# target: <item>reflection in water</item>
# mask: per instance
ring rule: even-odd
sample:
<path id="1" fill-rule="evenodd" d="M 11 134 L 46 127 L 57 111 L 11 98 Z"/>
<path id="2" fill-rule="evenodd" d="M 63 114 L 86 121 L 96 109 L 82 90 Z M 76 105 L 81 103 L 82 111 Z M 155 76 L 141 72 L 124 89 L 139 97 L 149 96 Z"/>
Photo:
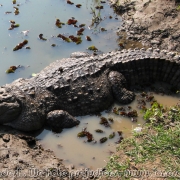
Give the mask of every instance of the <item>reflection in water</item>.
<path id="1" fill-rule="evenodd" d="M 117 131 L 122 131 L 124 137 L 128 137 L 132 135 L 132 132 L 134 128 L 138 127 L 138 124 L 142 125 L 145 123 L 142 117 L 143 116 L 137 108 L 137 101 L 135 101 L 129 105 L 131 105 L 132 109 L 137 109 L 138 113 L 138 122 L 133 122 L 128 118 L 123 117 L 110 112 L 108 113 L 102 112 L 101 116 L 108 118 L 113 118 L 114 122 L 115 123 L 111 123 L 111 127 L 107 128 L 99 124 L 100 120 L 100 117 L 94 116 L 89 116 L 77 117 L 81 122 L 79 126 L 71 129 L 64 129 L 62 133 L 58 134 L 54 134 L 48 130 L 44 130 L 37 138 L 42 139 L 41 142 L 44 147 L 52 149 L 55 153 L 58 158 L 64 159 L 64 164 L 68 166 L 68 165 L 73 164 L 77 168 L 89 167 L 94 169 L 101 168 L 106 165 L 106 160 L 107 162 L 109 156 L 116 150 L 116 143 L 119 138 Z M 155 94 L 155 99 L 160 103 L 166 106 L 171 106 L 176 104 L 180 98 L 180 97 L 164 96 Z M 87 138 L 77 138 L 77 134 L 82 131 L 83 127 L 88 129 L 86 130 L 93 134 L 94 138 L 97 142 L 96 144 L 85 142 Z M 102 137 L 107 137 L 113 132 L 115 132 L 115 137 L 112 139 L 108 139 L 108 141 L 103 144 L 100 144 L 99 141 Z M 102 134 L 94 132 L 96 129 L 100 129 L 104 131 Z M 118 106 L 116 103 L 113 107 Z"/>

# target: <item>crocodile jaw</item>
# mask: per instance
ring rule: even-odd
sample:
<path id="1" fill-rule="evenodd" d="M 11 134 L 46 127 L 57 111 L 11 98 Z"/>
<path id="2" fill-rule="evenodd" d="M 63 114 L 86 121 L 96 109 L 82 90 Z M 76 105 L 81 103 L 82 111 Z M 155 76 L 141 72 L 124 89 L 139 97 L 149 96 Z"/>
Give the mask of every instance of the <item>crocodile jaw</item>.
<path id="1" fill-rule="evenodd" d="M 18 117 L 21 111 L 21 109 L 20 105 L 12 95 L 6 93 L 5 89 L 4 88 L 0 88 L 0 124 L 2 124 L 7 123 L 12 121 Z"/>

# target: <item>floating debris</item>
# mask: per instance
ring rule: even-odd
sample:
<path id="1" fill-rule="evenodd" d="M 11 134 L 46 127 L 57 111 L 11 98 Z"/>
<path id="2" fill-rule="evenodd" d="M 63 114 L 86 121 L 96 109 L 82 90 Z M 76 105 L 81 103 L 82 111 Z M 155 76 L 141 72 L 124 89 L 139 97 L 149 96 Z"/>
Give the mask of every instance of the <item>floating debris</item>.
<path id="1" fill-rule="evenodd" d="M 12 73 L 14 73 L 14 70 L 10 68 L 6 70 L 6 72 L 7 74 Z"/>
<path id="2" fill-rule="evenodd" d="M 83 35 L 83 31 L 86 29 L 82 28 L 77 31 L 77 35 Z"/>
<path id="3" fill-rule="evenodd" d="M 42 40 L 46 41 L 47 39 L 43 37 L 43 34 L 39 34 L 39 38 Z"/>
<path id="4" fill-rule="evenodd" d="M 15 4 L 16 4 L 16 0 L 13 0 L 12 3 Z"/>
<path id="5" fill-rule="evenodd" d="M 121 136 L 120 136 L 118 141 L 114 143 L 119 144 L 120 144 L 124 138 Z"/>
<path id="6" fill-rule="evenodd" d="M 86 133 L 86 137 L 89 139 L 86 141 L 90 142 L 93 141 L 93 135 L 91 133 L 87 132 Z"/>
<path id="7" fill-rule="evenodd" d="M 24 48 L 26 49 L 30 49 L 32 48 L 28 46 L 26 47 Z"/>
<path id="8" fill-rule="evenodd" d="M 67 37 L 61 34 L 60 34 L 56 37 L 58 37 L 67 42 L 71 42 L 70 38 Z"/>
<path id="9" fill-rule="evenodd" d="M 85 24 L 80 24 L 79 27 L 81 28 L 85 26 Z"/>
<path id="10" fill-rule="evenodd" d="M 6 11 L 5 14 L 9 14 L 13 12 L 10 11 Z"/>
<path id="11" fill-rule="evenodd" d="M 99 1 L 102 3 L 106 3 L 106 1 Z"/>
<path id="12" fill-rule="evenodd" d="M 97 51 L 98 50 L 94 45 L 89 47 L 88 46 L 88 50 Z"/>
<path id="13" fill-rule="evenodd" d="M 100 124 L 105 126 L 106 127 L 110 127 L 110 125 L 108 121 L 105 117 L 101 117 Z"/>
<path id="14" fill-rule="evenodd" d="M 106 137 L 104 137 L 100 139 L 100 143 L 103 143 L 107 141 L 109 139 Z"/>
<path id="15" fill-rule="evenodd" d="M 103 9 L 103 6 L 97 6 L 94 8 L 99 9 Z"/>
<path id="16" fill-rule="evenodd" d="M 127 113 L 123 111 L 122 110 L 119 114 L 122 116 L 127 116 Z"/>
<path id="17" fill-rule="evenodd" d="M 51 44 L 52 47 L 55 47 L 57 45 L 55 44 Z"/>
<path id="18" fill-rule="evenodd" d="M 117 131 L 117 132 L 119 136 L 119 140 L 116 142 L 114 143 L 118 144 L 121 143 L 123 139 L 124 139 L 122 135 L 122 131 Z"/>
<path id="19" fill-rule="evenodd" d="M 147 96 L 147 93 L 143 92 L 139 95 L 141 95 L 141 97 L 143 97 Z"/>
<path id="20" fill-rule="evenodd" d="M 10 68 L 6 70 L 6 73 L 14 73 L 15 71 L 18 67 L 16 66 L 10 66 Z"/>
<path id="21" fill-rule="evenodd" d="M 23 33 L 24 36 L 27 36 L 30 31 L 29 30 L 25 30 L 20 32 Z"/>
<path id="22" fill-rule="evenodd" d="M 72 35 L 68 37 L 70 38 L 70 39 L 77 44 L 79 44 L 83 41 L 82 40 L 80 36 L 76 37 Z"/>
<path id="23" fill-rule="evenodd" d="M 125 107 L 118 107 L 118 110 L 121 111 L 126 111 Z"/>
<path id="24" fill-rule="evenodd" d="M 79 8 L 83 5 L 80 4 L 77 4 L 76 7 Z"/>
<path id="25" fill-rule="evenodd" d="M 88 132 L 85 127 L 82 131 L 77 134 L 77 137 L 85 137 L 86 135 L 87 139 L 87 142 L 90 142 L 94 140 L 93 135 L 89 132 Z"/>
<path id="26" fill-rule="evenodd" d="M 117 107 L 114 107 L 112 111 L 114 114 L 119 115 L 119 109 L 118 111 Z"/>
<path id="27" fill-rule="evenodd" d="M 146 106 L 146 103 L 144 99 L 137 99 L 138 105 L 138 107 L 145 106 Z"/>
<path id="28" fill-rule="evenodd" d="M 69 0 L 67 0 L 67 4 L 73 5 L 74 3 Z"/>
<path id="29" fill-rule="evenodd" d="M 152 95 L 148 96 L 145 97 L 145 98 L 147 102 L 151 102 L 154 98 L 154 96 Z"/>
<path id="30" fill-rule="evenodd" d="M 133 110 L 127 113 L 128 118 L 129 117 L 138 117 L 138 114 L 136 110 Z"/>
<path id="31" fill-rule="evenodd" d="M 14 6 L 15 11 L 14 12 L 15 15 L 18 15 L 19 13 L 19 8 L 15 7 Z"/>
<path id="32" fill-rule="evenodd" d="M 121 136 L 122 136 L 122 131 L 117 131 L 118 135 Z"/>
<path id="33" fill-rule="evenodd" d="M 21 47 L 24 47 L 28 42 L 28 40 L 24 40 L 24 41 L 20 43 L 17 45 L 16 46 L 13 50 L 13 51 L 17 51 L 18 50 L 23 48 Z"/>
<path id="34" fill-rule="evenodd" d="M 14 30 L 12 29 L 16 28 L 20 26 L 19 24 L 15 24 L 15 21 L 13 20 L 8 21 L 11 23 L 11 27 L 7 30 Z"/>
<path id="35" fill-rule="evenodd" d="M 103 133 L 104 131 L 100 129 L 99 129 L 94 130 L 98 133 Z"/>
<path id="36" fill-rule="evenodd" d="M 112 16 L 110 14 L 109 19 L 112 19 Z"/>
<path id="37" fill-rule="evenodd" d="M 100 29 L 102 32 L 107 31 L 106 29 L 101 27 Z"/>
<path id="38" fill-rule="evenodd" d="M 77 20 L 76 20 L 72 18 L 73 19 L 69 19 L 67 22 L 68 25 L 75 25 L 77 22 Z"/>
<path id="39" fill-rule="evenodd" d="M 89 41 L 91 41 L 91 38 L 88 36 L 86 36 L 86 40 Z"/>
<path id="40" fill-rule="evenodd" d="M 114 122 L 113 118 L 108 118 L 108 122 L 109 120 L 112 124 Z"/>
<path id="41" fill-rule="evenodd" d="M 120 108 L 114 107 L 112 111 L 114 114 L 124 116 L 130 118 L 132 122 L 137 122 L 137 120 L 138 114 L 136 110 L 132 110 L 132 107 L 131 106 L 128 106 L 124 107 L 118 107 Z"/>
<path id="42" fill-rule="evenodd" d="M 109 135 L 109 139 L 111 139 L 115 137 L 115 132 L 114 132 Z"/>
<path id="43" fill-rule="evenodd" d="M 84 131 L 80 132 L 77 134 L 77 137 L 81 138 L 79 137 L 85 137 L 86 135 Z"/>
<path id="44" fill-rule="evenodd" d="M 15 21 L 13 20 L 8 21 L 12 24 L 15 24 Z"/>
<path id="45" fill-rule="evenodd" d="M 60 22 L 60 19 L 56 19 L 56 21 L 55 25 L 59 28 L 63 27 L 61 26 L 64 25 L 66 24 L 62 22 Z"/>

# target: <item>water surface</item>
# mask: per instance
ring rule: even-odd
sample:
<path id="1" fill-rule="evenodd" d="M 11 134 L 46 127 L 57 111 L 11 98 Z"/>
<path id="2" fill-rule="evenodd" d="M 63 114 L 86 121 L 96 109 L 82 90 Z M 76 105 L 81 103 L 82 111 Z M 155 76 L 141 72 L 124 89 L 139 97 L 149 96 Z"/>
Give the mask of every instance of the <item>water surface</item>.
<path id="1" fill-rule="evenodd" d="M 29 0 L 19 0 L 15 5 L 10 1 L 0 0 L 0 18 L 0 51 L 1 55 L 0 62 L 0 85 L 12 82 L 14 80 L 21 77 L 26 78 L 30 77 L 32 73 L 37 73 L 56 59 L 61 59 L 65 57 L 69 57 L 72 52 L 79 51 L 86 51 L 89 46 L 95 45 L 101 52 L 107 52 L 119 49 L 117 41 L 118 37 L 116 33 L 117 27 L 121 25 L 121 21 L 109 6 L 108 3 L 97 3 L 100 1 L 94 0 L 73 0 L 74 5 L 67 4 L 65 0 L 35 0 L 37 1 Z M 55 24 L 57 17 L 62 22 L 66 23 L 72 16 L 78 21 L 76 25 L 86 24 L 82 37 L 83 42 L 77 46 L 75 43 L 68 43 L 59 38 L 54 38 L 59 34 L 63 34 L 67 36 L 72 35 L 76 36 L 76 31 L 80 29 L 66 24 L 60 28 L 56 27 Z M 29 41 L 28 44 L 31 48 L 30 50 L 24 49 L 13 51 L 14 46 L 26 39 Z M 11 65 L 21 65 L 25 67 L 17 70 L 16 73 L 10 74 L 6 74 L 5 72 Z M 102 21 L 97 27 L 95 26 L 89 27 L 92 23 L 93 16 L 92 11 L 95 11 L 97 17 L 101 17 Z M 13 20 L 21 26 L 12 30 L 8 30 L 10 26 L 10 20 Z M 14 6 L 18 7 L 20 12 L 19 15 L 14 15 Z M 42 33 L 47 40 L 48 41 L 42 41 L 37 37 Z M 100 10 L 100 16 L 98 16 L 99 10 L 95 9 L 95 7 L 101 5 L 105 8 Z M 28 29 L 31 32 L 25 37 L 21 32 Z M 93 41 L 87 41 L 85 36 L 90 36 Z M 75 4 L 82 4 L 81 8 L 77 8 Z M 104 28 L 108 31 L 101 32 L 100 28 Z M 51 44 L 56 44 L 56 47 L 52 47 Z M 6 14 L 7 11 L 13 12 L 9 14 Z"/>
<path id="2" fill-rule="evenodd" d="M 45 148 L 53 150 L 56 156 L 64 160 L 63 163 L 68 166 L 73 164 L 77 168 L 82 168 L 86 167 L 94 169 L 101 168 L 105 166 L 109 156 L 114 152 L 116 152 L 116 147 L 119 146 L 115 143 L 119 140 L 119 136 L 117 131 L 123 131 L 123 137 L 125 138 L 129 137 L 133 134 L 133 130 L 138 126 L 143 127 L 145 122 L 143 119 L 143 114 L 140 109 L 137 108 L 137 100 L 139 97 L 137 96 L 135 101 L 130 104 L 133 110 L 137 110 L 138 114 L 138 122 L 132 122 L 129 118 L 117 115 L 111 112 L 107 113 L 105 111 L 101 113 L 101 116 L 107 118 L 113 118 L 114 122 L 111 123 L 111 127 L 105 127 L 99 124 L 101 118 L 97 116 L 88 116 L 76 117 L 81 121 L 80 126 L 69 129 L 65 129 L 59 134 L 55 134 L 48 130 L 44 130 L 41 134 L 36 137 L 40 139 L 40 142 Z M 155 99 L 161 104 L 168 107 L 177 104 L 180 100 L 180 95 L 173 96 L 154 94 Z M 87 138 L 78 138 L 77 134 L 82 131 L 83 127 L 88 129 L 86 130 L 93 134 L 94 138 L 97 142 L 96 144 L 86 142 Z M 107 137 L 113 132 L 115 132 L 115 137 L 112 139 L 108 139 L 103 145 L 98 141 L 103 137 Z M 96 129 L 100 129 L 104 131 L 104 132 L 100 134 L 95 132 Z M 119 104 L 114 104 L 112 108 L 115 107 L 119 107 Z M 147 103 L 147 107 L 150 107 L 150 103 Z"/>

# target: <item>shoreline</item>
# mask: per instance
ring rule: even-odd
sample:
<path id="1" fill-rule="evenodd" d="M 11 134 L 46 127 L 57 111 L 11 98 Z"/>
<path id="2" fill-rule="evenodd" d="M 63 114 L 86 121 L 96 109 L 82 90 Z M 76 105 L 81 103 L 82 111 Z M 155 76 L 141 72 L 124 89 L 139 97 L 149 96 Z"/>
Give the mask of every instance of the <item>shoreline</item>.
<path id="1" fill-rule="evenodd" d="M 168 1 L 158 0 L 139 0 L 135 1 L 125 0 L 120 1 L 111 0 L 112 5 L 117 13 L 122 14 L 123 23 L 118 32 L 119 35 L 123 34 L 126 30 L 126 39 L 141 42 L 143 46 L 157 48 L 163 50 L 173 51 L 180 52 L 180 10 L 178 5 L 172 0 Z"/>

